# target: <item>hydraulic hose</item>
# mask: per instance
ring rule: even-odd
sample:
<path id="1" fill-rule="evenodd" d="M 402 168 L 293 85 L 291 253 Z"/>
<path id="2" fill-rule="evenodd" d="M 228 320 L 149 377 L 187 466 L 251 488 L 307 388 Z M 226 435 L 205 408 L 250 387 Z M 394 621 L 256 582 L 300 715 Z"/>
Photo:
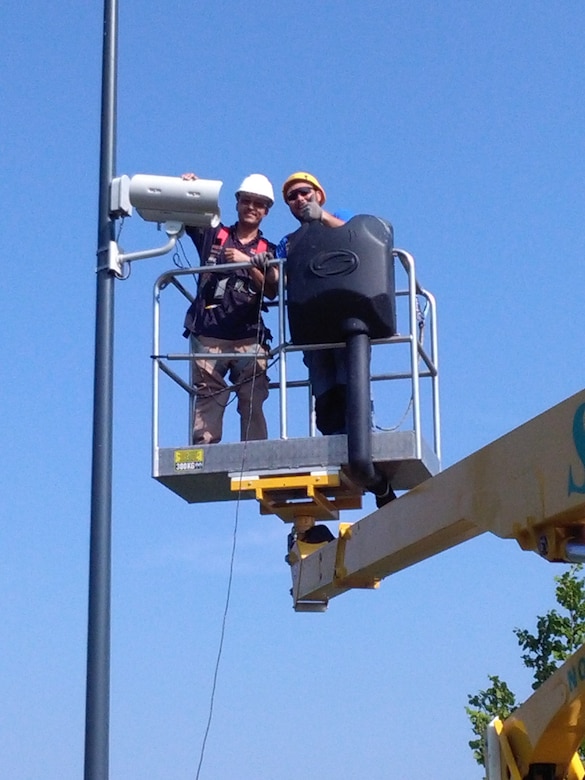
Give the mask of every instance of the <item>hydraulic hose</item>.
<path id="1" fill-rule="evenodd" d="M 347 409 L 346 416 L 348 447 L 348 462 L 352 477 L 360 486 L 378 495 L 384 494 L 388 488 L 388 479 L 376 469 L 373 462 L 371 432 L 370 358 L 370 340 L 367 326 L 359 318 L 349 318 L 344 323 L 344 332 L 346 340 L 347 387 Z"/>

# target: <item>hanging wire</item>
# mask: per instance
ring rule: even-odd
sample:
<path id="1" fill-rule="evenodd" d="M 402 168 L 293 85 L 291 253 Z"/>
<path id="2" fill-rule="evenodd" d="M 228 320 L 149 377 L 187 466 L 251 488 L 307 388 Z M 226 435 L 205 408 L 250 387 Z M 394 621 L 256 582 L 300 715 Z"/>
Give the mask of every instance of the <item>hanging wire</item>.
<path id="1" fill-rule="evenodd" d="M 122 216 L 119 222 L 119 227 L 116 238 L 116 242 L 118 243 L 124 226 L 125 224 L 125 218 L 126 217 Z"/>
<path id="2" fill-rule="evenodd" d="M 247 377 L 231 384 L 231 390 L 241 387 L 246 384 L 255 381 L 255 372 L 251 377 Z M 224 408 L 226 408 L 236 400 L 238 394 L 230 392 L 230 399 L 224 404 L 217 403 Z M 266 372 L 278 362 L 278 357 L 276 356 L 269 362 L 267 362 Z M 221 389 L 208 394 L 206 397 L 211 398 L 222 394 L 225 390 Z"/>
<path id="3" fill-rule="evenodd" d="M 418 328 L 418 339 L 421 346 L 424 344 L 424 331 L 426 324 L 426 320 L 430 305 L 428 298 L 425 297 L 425 303 L 424 308 L 421 308 L 419 297 L 417 295 L 416 300 L 416 317 Z"/>
<path id="4" fill-rule="evenodd" d="M 234 525 L 232 535 L 232 545 L 230 559 L 228 581 L 219 642 L 214 670 L 211 694 L 210 696 L 208 717 L 201 748 L 199 760 L 196 775 L 196 780 L 199 780 L 205 753 L 206 746 L 212 722 L 216 691 L 220 664 L 222 656 L 232 587 L 239 519 L 240 497 L 240 493 L 238 493 L 235 512 Z"/>
<path id="5" fill-rule="evenodd" d="M 394 426 L 386 427 L 379 425 L 375 422 L 374 407 L 372 402 L 372 426 L 375 430 L 385 432 L 392 432 L 400 429 L 400 428 L 410 413 L 412 406 L 413 402 L 413 398 L 411 394 L 409 401 L 405 410 L 403 414 L 399 420 Z"/>
<path id="6" fill-rule="evenodd" d="M 255 382 L 256 376 L 257 362 L 255 360 L 253 376 L 245 378 L 232 383 L 232 389 L 236 389 L 250 382 Z M 256 324 L 257 328 L 257 339 L 256 348 L 258 351 L 260 344 L 260 334 L 262 330 L 262 311 L 259 307 L 259 313 L 258 320 Z M 237 397 L 237 393 L 230 393 L 230 398 L 226 403 L 222 405 L 224 409 L 235 401 Z M 265 374 L 278 362 L 278 356 L 274 356 L 273 361 L 267 362 Z M 212 398 L 224 393 L 223 388 L 207 394 L 207 398 Z M 265 288 L 265 277 L 263 274 L 261 289 L 259 293 L 261 302 L 263 300 Z M 247 425 L 247 430 L 249 430 L 249 426 L 251 422 L 251 415 L 250 413 Z M 186 255 L 185 259 L 190 268 L 192 267 Z M 252 405 L 253 395 L 253 389 L 252 389 L 250 405 Z M 181 245 L 182 250 L 185 251 Z M 178 267 L 184 267 L 179 265 Z"/>
<path id="7" fill-rule="evenodd" d="M 241 501 L 241 486 L 237 494 L 232 537 L 232 544 L 229 567 L 229 571 L 220 637 L 214 670 L 207 722 L 202 743 L 196 775 L 196 780 L 199 780 L 204 758 L 207 741 L 211 728 L 220 664 L 222 656 L 232 588 L 239 520 L 239 513 Z M 248 414 L 245 431 L 244 445 L 240 470 L 240 485 L 241 485 L 247 454 L 248 433 L 250 428 L 252 415 L 254 390 L 259 366 L 258 354 L 261 346 L 262 320 L 262 311 L 261 307 L 264 296 L 265 284 L 265 274 L 263 274 L 261 288 L 259 294 L 259 301 L 257 327 L 257 337 L 253 373 L 251 378 L 252 384 Z"/>
<path id="8" fill-rule="evenodd" d="M 421 347 L 424 341 L 424 331 L 426 324 L 426 320 L 430 305 L 426 297 L 424 307 L 421 307 L 418 295 L 415 299 L 416 303 L 416 320 L 418 331 L 417 338 Z M 384 427 L 375 423 L 374 406 L 373 401 L 371 411 L 372 425 L 373 429 L 384 432 L 391 432 L 399 430 L 411 412 L 414 401 L 412 393 L 411 394 L 408 403 L 402 415 L 399 420 L 395 425 L 388 427 Z"/>
<path id="9" fill-rule="evenodd" d="M 181 250 L 181 255 L 176 249 L 172 257 L 173 262 L 175 266 L 181 269 L 192 268 L 192 264 L 189 260 L 184 247 L 179 237 L 176 244 Z"/>

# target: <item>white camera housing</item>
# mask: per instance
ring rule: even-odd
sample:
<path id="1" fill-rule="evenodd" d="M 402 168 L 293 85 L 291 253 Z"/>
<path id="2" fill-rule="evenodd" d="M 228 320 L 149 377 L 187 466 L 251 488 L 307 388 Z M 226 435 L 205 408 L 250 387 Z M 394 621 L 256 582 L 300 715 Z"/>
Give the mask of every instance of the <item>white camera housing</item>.
<path id="1" fill-rule="evenodd" d="M 192 181 L 177 177 L 137 174 L 131 178 L 124 176 L 115 178 L 112 182 L 110 192 L 110 213 L 115 216 L 131 216 L 133 205 L 144 220 L 161 223 L 175 221 L 189 226 L 204 227 L 215 227 L 220 223 L 219 194 L 223 182 L 217 180 L 197 179 Z"/>

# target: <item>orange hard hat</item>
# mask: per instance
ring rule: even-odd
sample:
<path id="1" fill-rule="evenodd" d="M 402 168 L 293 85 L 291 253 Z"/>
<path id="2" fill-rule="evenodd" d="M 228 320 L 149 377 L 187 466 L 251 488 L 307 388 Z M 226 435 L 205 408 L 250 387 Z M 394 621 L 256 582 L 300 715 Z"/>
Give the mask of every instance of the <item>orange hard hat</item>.
<path id="1" fill-rule="evenodd" d="M 317 179 L 310 173 L 300 171 L 302 172 L 296 172 L 290 175 L 283 184 L 282 193 L 285 200 L 286 200 L 286 193 L 292 184 L 298 182 L 305 182 L 310 184 L 322 193 L 324 203 L 326 199 L 326 195 L 325 191 Z"/>

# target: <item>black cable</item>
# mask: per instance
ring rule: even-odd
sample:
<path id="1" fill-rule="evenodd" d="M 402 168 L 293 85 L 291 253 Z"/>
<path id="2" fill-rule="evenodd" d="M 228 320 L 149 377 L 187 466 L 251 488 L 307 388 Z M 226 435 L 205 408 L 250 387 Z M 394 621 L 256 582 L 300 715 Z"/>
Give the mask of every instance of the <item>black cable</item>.
<path id="1" fill-rule="evenodd" d="M 235 519 L 232 540 L 232 547 L 230 560 L 228 582 L 219 643 L 214 671 L 212 687 L 209 706 L 208 718 L 201 748 L 199 761 L 196 774 L 196 780 L 199 780 L 201 770 L 204 758 L 206 745 L 210 730 L 212 721 L 215 698 L 219 669 L 222 655 L 225 636 L 227 620 L 231 595 L 237 538 L 237 533 L 239 518 L 240 496 L 238 492 L 235 515 Z"/>
<path id="2" fill-rule="evenodd" d="M 192 268 L 192 264 L 189 260 L 183 245 L 179 237 L 177 244 L 181 251 L 183 256 L 182 259 L 177 250 L 174 253 L 172 258 L 175 266 L 181 269 L 187 268 Z"/>
<path id="3" fill-rule="evenodd" d="M 232 587 L 239 519 L 239 513 L 241 498 L 241 486 L 237 496 L 232 539 L 232 547 L 229 568 L 228 581 L 219 642 L 214 671 L 207 723 L 202 743 L 196 775 L 196 780 L 199 780 L 205 753 L 206 746 L 211 726 L 220 664 L 223 650 Z M 259 297 L 256 352 L 253 373 L 251 379 L 252 385 L 244 446 L 240 471 L 240 486 L 245 464 L 247 451 L 247 436 L 251 422 L 254 390 L 259 362 L 257 358 L 262 330 L 262 317 L 261 306 L 264 295 L 265 280 L 264 274 Z"/>

